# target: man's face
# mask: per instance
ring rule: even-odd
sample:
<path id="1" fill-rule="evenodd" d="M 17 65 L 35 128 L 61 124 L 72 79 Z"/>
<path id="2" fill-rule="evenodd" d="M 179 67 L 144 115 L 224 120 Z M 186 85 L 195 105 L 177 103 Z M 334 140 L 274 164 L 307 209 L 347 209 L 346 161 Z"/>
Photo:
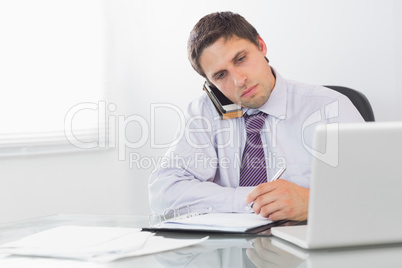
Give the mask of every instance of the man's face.
<path id="1" fill-rule="evenodd" d="M 259 37 L 258 39 L 259 47 L 248 40 L 239 38 L 235 36 L 226 40 L 222 37 L 203 51 L 200 58 L 200 64 L 208 79 L 227 97 L 233 102 L 247 108 L 259 108 L 267 101 L 275 84 L 275 79 L 265 58 L 267 50 L 264 41 Z"/>

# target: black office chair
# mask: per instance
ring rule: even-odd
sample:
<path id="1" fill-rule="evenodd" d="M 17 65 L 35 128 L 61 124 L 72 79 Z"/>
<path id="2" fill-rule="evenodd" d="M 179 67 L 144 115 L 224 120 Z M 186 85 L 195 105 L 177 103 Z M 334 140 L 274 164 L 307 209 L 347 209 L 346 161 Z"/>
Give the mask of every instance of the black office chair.
<path id="1" fill-rule="evenodd" d="M 375 119 L 373 111 L 368 99 L 367 98 L 364 94 L 353 89 L 346 87 L 338 86 L 326 85 L 325 87 L 329 88 L 338 92 L 348 97 L 358 110 L 366 122 L 371 121 L 375 121 Z"/>

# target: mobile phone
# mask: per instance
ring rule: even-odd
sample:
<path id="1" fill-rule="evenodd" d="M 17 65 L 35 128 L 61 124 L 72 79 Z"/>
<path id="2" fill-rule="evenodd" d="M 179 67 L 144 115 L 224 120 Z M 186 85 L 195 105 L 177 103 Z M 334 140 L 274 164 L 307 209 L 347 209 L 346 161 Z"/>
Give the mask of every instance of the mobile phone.
<path id="1" fill-rule="evenodd" d="M 206 82 L 204 84 L 204 89 L 207 91 L 208 95 L 217 107 L 221 112 L 226 113 L 232 112 L 234 111 L 238 111 L 242 109 L 240 105 L 234 103 L 227 98 L 218 88 L 213 85 Z"/>

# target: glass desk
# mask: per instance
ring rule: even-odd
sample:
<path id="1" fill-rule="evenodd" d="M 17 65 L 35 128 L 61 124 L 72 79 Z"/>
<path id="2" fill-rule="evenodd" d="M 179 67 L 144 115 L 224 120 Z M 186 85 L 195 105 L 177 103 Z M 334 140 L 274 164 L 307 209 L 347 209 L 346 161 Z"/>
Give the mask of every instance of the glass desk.
<path id="1" fill-rule="evenodd" d="M 222 267 L 330 267 L 402 267 L 402 244 L 387 245 L 338 249 L 307 251 L 277 238 L 273 237 L 239 236 L 233 235 L 210 235 L 209 239 L 198 245 L 151 255 L 121 259 L 110 263 L 99 263 L 61 259 L 24 257 L 14 256 L 0 256 L 0 267 L 104 267 L 206 267 L 211 268 Z M 12 241 L 37 232 L 64 225 L 91 226 L 148 227 L 148 216 L 96 215 L 66 215 L 62 214 L 9 223 L 0 224 L 0 243 Z M 200 234 L 165 233 L 156 235 L 163 235 L 180 239 L 191 238 L 200 238 L 206 235 Z"/>

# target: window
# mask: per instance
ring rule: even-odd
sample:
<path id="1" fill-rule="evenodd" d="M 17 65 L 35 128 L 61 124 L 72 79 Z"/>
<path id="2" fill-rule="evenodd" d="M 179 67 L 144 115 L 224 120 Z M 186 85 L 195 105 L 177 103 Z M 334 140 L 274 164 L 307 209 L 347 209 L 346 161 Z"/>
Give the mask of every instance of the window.
<path id="1" fill-rule="evenodd" d="M 0 43 L 0 87 L 1 91 L 0 106 L 1 127 L 0 132 L 0 155 L 39 153 L 73 149 L 65 136 L 65 119 L 70 118 L 73 135 L 83 135 L 90 141 L 96 139 L 98 134 L 98 111 L 91 109 L 85 109 L 71 117 L 71 113 L 77 105 L 85 103 L 96 103 L 106 99 L 105 81 L 106 65 L 106 40 L 103 2 L 98 0 L 14 0 L 0 2 L 0 33 L 2 41 Z"/>

